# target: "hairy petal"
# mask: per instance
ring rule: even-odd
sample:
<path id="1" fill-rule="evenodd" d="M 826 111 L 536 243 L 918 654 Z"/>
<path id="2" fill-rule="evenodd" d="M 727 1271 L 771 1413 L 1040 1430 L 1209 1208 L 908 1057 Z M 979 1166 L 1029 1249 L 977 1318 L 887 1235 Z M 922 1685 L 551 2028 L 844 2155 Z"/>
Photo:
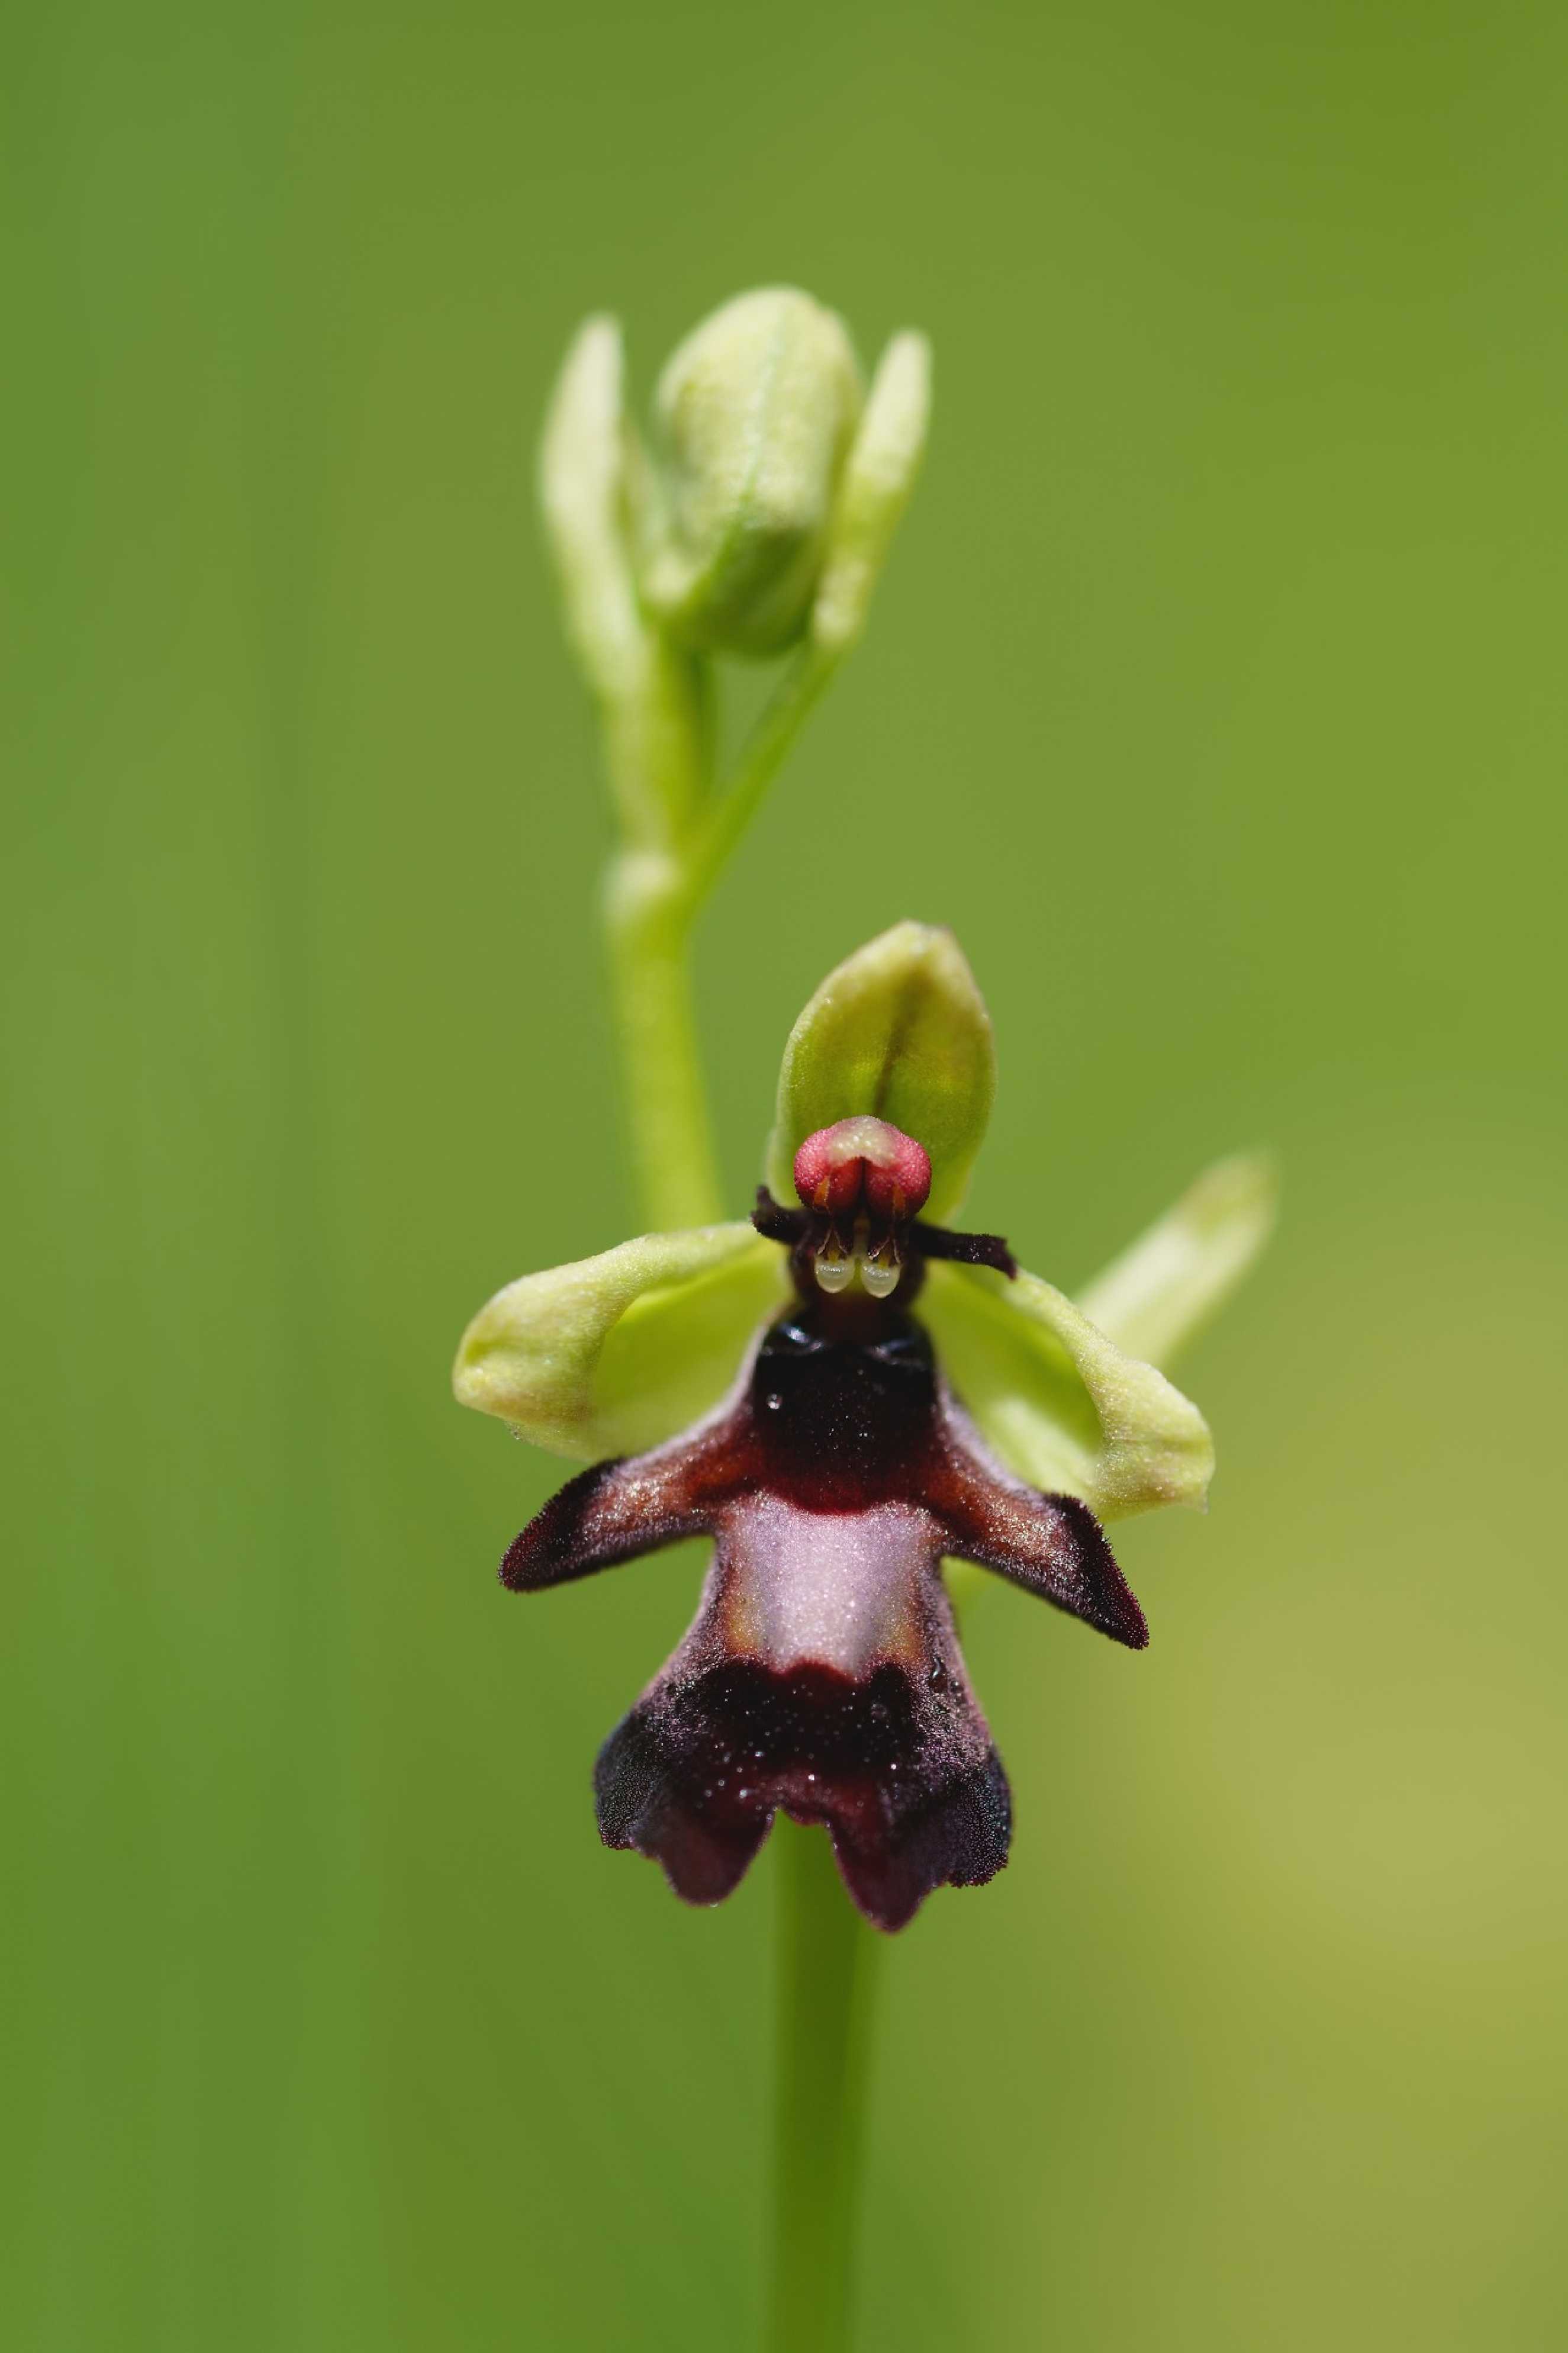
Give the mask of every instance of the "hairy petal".
<path id="1" fill-rule="evenodd" d="M 1091 1282 L 1078 1300 L 1082 1314 L 1119 1347 L 1151 1361 L 1164 1365 L 1212 1316 L 1245 1276 L 1272 1233 L 1278 1208 L 1278 1172 L 1272 1160 L 1263 1154 L 1226 1158 L 1204 1172 L 1173 1207 Z"/>
<path id="2" fill-rule="evenodd" d="M 585 1459 L 642 1451 L 674 1434 L 710 1409 L 730 1389 L 753 1333 L 775 1312 L 785 1292 L 785 1261 L 745 1222 L 642 1237 L 588 1260 L 520 1279 L 494 1296 L 472 1321 L 463 1337 L 453 1376 L 458 1401 L 505 1419 L 532 1442 L 561 1454 Z"/>
<path id="3" fill-rule="evenodd" d="M 1130 1648 L 1143 1649 L 1149 1641 L 1146 1622 L 1092 1511 L 1074 1495 L 1042 1493 L 1013 1476 L 989 1454 L 967 1416 L 949 1398 L 943 1400 L 943 1460 L 941 1471 L 927 1487 L 927 1500 L 943 1521 L 950 1556 L 994 1570 Z"/>
<path id="4" fill-rule="evenodd" d="M 1124 1355 L 1054 1287 L 1022 1270 L 1012 1283 L 985 1268 L 931 1265 L 918 1313 L 932 1334 L 951 1383 L 986 1440 L 1013 1471 L 1048 1494 L 1077 1496 L 1102 1521 L 1174 1503 L 1202 1506 L 1213 1468 L 1212 1440 L 1200 1412 L 1152 1366 Z"/>
<path id="5" fill-rule="evenodd" d="M 500 1567 L 501 1582 L 511 1590 L 536 1591 L 584 1576 L 710 1530 L 714 1514 L 756 1474 L 749 1411 L 732 1407 L 715 1415 L 691 1433 L 637 1457 L 597 1464 L 577 1475 L 554 1495 L 510 1546 Z"/>

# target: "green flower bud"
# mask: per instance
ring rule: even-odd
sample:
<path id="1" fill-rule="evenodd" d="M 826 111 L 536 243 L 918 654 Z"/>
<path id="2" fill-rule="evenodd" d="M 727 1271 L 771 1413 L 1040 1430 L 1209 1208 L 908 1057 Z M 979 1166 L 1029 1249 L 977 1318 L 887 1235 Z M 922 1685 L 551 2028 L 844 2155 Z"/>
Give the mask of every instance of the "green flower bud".
<path id="1" fill-rule="evenodd" d="M 654 408 L 651 464 L 642 482 L 643 599 L 664 628 L 692 648 L 757 656 L 777 652 L 804 635 L 823 567 L 839 484 L 862 406 L 861 376 L 846 329 L 836 315 L 796 289 L 763 289 L 738 297 L 703 322 L 675 352 L 659 380 Z"/>

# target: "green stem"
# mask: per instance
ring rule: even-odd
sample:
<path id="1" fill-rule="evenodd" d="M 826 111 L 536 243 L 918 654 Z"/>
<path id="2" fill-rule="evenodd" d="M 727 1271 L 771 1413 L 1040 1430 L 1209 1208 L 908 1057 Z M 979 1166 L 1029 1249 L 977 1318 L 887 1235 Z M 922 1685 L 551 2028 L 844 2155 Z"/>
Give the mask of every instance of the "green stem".
<path id="1" fill-rule="evenodd" d="M 605 905 L 625 1088 L 644 1214 L 651 1229 L 712 1223 L 722 1211 L 696 1038 L 690 973 L 690 934 L 695 919 L 835 666 L 834 658 L 807 646 L 785 673 L 742 753 L 734 776 L 722 795 L 696 815 L 710 749 L 710 724 L 699 672 L 690 661 L 659 647 L 651 653 L 636 691 L 606 707 L 606 753 L 625 845 L 609 869 Z"/>
<path id="2" fill-rule="evenodd" d="M 628 850 L 616 857 L 608 872 L 605 909 L 628 1117 L 644 1215 L 650 1231 L 716 1222 L 722 1210 L 696 1030 L 689 964 L 690 902 L 679 863 L 662 852 Z"/>
<path id="3" fill-rule="evenodd" d="M 837 658 L 810 644 L 803 649 L 780 681 L 742 752 L 733 777 L 721 797 L 711 805 L 694 834 L 686 861 L 694 904 L 705 899 L 755 813 L 789 748 L 837 665 Z"/>
<path id="4" fill-rule="evenodd" d="M 690 974 L 690 933 L 698 901 L 690 889 L 685 851 L 711 760 L 711 723 L 706 674 L 694 659 L 645 634 L 616 692 L 603 699 L 605 758 L 617 812 L 620 844 L 607 869 L 604 902 L 621 1068 L 642 1214 L 651 1231 L 714 1223 L 722 1212 L 701 1070 Z"/>
<path id="5" fill-rule="evenodd" d="M 773 1832 L 779 1908 L 778 2015 L 773 2263 L 766 2353 L 848 2353 L 858 2176 L 867 2093 L 877 1938 L 851 1905 L 841 1885 L 826 1834 L 800 1828 L 781 1815 Z"/>

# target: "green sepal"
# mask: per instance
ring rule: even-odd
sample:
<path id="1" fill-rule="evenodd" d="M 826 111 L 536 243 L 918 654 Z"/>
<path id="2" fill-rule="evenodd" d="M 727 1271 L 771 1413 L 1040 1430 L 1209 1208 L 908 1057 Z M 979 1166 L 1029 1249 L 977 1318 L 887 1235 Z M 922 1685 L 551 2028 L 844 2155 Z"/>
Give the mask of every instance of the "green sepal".
<path id="1" fill-rule="evenodd" d="M 1097 1276 L 1079 1297 L 1080 1311 L 1119 1346 L 1150 1361 L 1164 1365 L 1210 1319 L 1245 1275 L 1270 1236 L 1277 1215 L 1279 1185 L 1276 1166 L 1266 1155 L 1231 1156 L 1208 1167 L 1168 1211 Z"/>
<path id="2" fill-rule="evenodd" d="M 805 1136 L 845 1117 L 871 1113 L 922 1144 L 931 1161 L 933 1183 L 924 1216 L 939 1223 L 958 1208 L 984 1134 L 996 1082 L 991 1019 L 969 966 L 951 932 L 907 920 L 866 944 L 827 976 L 801 1014 L 786 1044 L 779 1082 L 775 1124 L 767 1154 L 767 1181 L 778 1199 L 794 1200 L 792 1163 Z"/>
<path id="3" fill-rule="evenodd" d="M 932 1334 L 945 1375 L 988 1441 L 1009 1466 L 1041 1491 L 1077 1495 L 1103 1521 L 1174 1503 L 1202 1507 L 1214 1465 L 1211 1436 L 1197 1409 L 1152 1366 L 1123 1354 L 1055 1287 L 1022 1271 L 1013 1282 L 989 1270 L 932 1263 L 917 1311 Z"/>
<path id="4" fill-rule="evenodd" d="M 613 702 L 636 686 L 646 662 L 645 628 L 638 611 L 630 554 L 622 520 L 625 461 L 622 335 L 616 320 L 597 314 L 584 322 L 574 337 L 556 382 L 540 449 L 539 487 L 543 514 L 557 568 L 569 636 L 582 669 L 595 692 Z"/>
<path id="5" fill-rule="evenodd" d="M 914 487 L 930 424 L 931 361 L 929 343 L 921 334 L 907 331 L 894 337 L 879 363 L 858 431 L 845 464 L 823 568 L 812 610 L 810 631 L 813 644 L 835 660 L 847 651 L 863 631 L 871 598 L 894 532 Z"/>
<path id="6" fill-rule="evenodd" d="M 782 1308 L 786 1286 L 786 1261 L 775 1244 L 763 1240 L 749 1224 L 734 1223 L 640 1237 L 587 1260 L 523 1277 L 497 1293 L 470 1322 L 460 1345 L 452 1381 L 459 1402 L 505 1419 L 531 1441 L 557 1453 L 590 1461 L 642 1451 L 686 1428 L 720 1400 L 733 1382 L 753 1333 Z"/>

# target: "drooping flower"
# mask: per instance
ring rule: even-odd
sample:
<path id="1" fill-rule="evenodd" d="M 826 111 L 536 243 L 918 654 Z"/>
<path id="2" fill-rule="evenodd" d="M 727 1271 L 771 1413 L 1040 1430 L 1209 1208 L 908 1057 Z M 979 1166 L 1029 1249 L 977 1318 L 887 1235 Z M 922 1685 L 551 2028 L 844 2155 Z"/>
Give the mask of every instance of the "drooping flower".
<path id="1" fill-rule="evenodd" d="M 786 1049 L 764 1184 L 752 1222 L 638 1238 L 595 1259 L 516 1282 L 482 1309 L 463 1338 L 455 1377 L 458 1396 L 556 1451 L 599 1459 L 561 1490 L 508 1549 L 500 1576 L 511 1589 L 535 1591 L 699 1534 L 713 1537 L 713 1558 L 691 1630 L 601 1751 L 594 1780 L 602 1837 L 659 1860 L 677 1893 L 694 1904 L 716 1902 L 739 1883 L 778 1810 L 827 1828 L 848 1893 L 878 1926 L 900 1927 L 934 1887 L 986 1881 L 1006 1862 L 1012 1821 L 1008 1784 L 963 1665 L 942 1560 L 987 1567 L 1133 1650 L 1147 1643 L 1146 1622 L 1114 1559 L 1101 1523 L 1165 1503 L 1203 1504 L 1213 1452 L 1204 1419 L 1153 1366 L 1117 1344 L 1168 1351 L 1237 1281 L 1268 1229 L 1271 1187 L 1259 1163 L 1222 1163 L 1093 1286 L 1080 1307 L 1016 1265 L 1004 1240 L 950 1228 L 982 1139 L 994 1086 L 991 1025 L 968 966 L 948 933 L 907 923 L 871 943 L 831 975 L 799 1018 Z"/>

